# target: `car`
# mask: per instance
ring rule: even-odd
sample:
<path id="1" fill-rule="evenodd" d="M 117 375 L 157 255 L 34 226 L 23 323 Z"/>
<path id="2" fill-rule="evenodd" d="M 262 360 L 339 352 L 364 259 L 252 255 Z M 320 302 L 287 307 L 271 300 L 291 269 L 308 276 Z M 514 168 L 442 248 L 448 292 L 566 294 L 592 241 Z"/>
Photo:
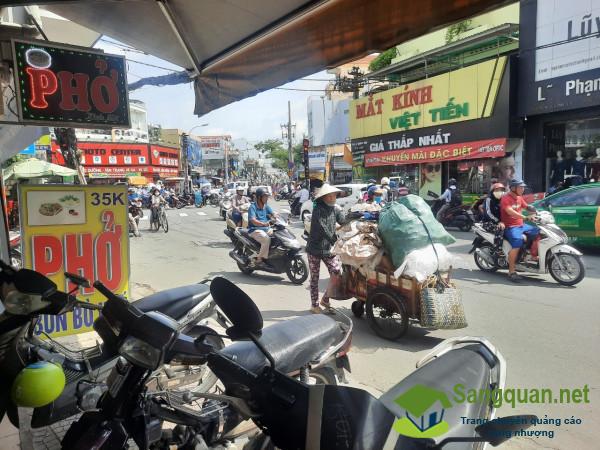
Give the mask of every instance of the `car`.
<path id="1" fill-rule="evenodd" d="M 556 224 L 567 234 L 572 242 L 580 245 L 600 247 L 600 183 L 589 183 L 566 189 L 548 196 L 531 204 L 539 210 L 550 211 L 554 216 Z"/>
<path id="2" fill-rule="evenodd" d="M 271 197 L 273 195 L 271 186 L 267 186 L 265 185 L 263 186 L 254 186 L 250 187 L 250 190 L 249 195 L 251 195 L 255 193 L 258 188 L 262 188 L 268 192 Z"/>
<path id="3" fill-rule="evenodd" d="M 343 191 L 338 196 L 337 203 L 346 212 L 354 205 L 360 201 L 369 184 L 361 184 L 357 183 L 355 184 L 347 184 L 337 185 L 333 186 Z M 307 214 L 312 214 L 313 206 L 313 200 L 311 199 L 304 202 L 301 206 L 301 216 L 303 223 Z"/>
<path id="4" fill-rule="evenodd" d="M 239 181 L 232 182 L 227 185 L 228 190 L 232 191 L 232 192 L 236 191 L 238 187 L 242 187 L 243 189 L 243 195 L 247 196 L 248 195 L 249 195 L 248 189 L 249 185 L 249 182 L 244 180 L 237 180 Z"/>

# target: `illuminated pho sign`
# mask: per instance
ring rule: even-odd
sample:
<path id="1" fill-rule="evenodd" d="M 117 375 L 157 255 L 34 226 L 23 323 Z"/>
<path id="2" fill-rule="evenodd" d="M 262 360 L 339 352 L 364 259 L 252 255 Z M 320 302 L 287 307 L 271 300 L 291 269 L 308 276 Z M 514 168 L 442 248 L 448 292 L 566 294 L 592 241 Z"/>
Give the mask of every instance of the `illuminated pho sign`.
<path id="1" fill-rule="evenodd" d="M 86 127 L 105 128 L 119 127 L 128 128 L 130 125 L 125 64 L 125 57 L 106 54 L 100 51 L 38 41 L 22 41 L 14 40 L 13 45 L 15 82 L 17 87 L 19 122 L 53 126 L 60 125 L 71 126 L 82 125 Z"/>

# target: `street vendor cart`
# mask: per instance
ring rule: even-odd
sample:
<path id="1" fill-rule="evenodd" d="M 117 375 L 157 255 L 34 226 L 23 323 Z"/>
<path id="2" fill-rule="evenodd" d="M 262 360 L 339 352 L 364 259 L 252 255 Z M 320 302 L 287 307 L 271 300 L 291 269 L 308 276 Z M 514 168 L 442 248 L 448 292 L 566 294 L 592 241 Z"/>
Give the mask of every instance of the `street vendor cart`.
<path id="1" fill-rule="evenodd" d="M 392 271 L 379 267 L 365 274 L 356 267 L 344 263 L 339 297 L 349 298 L 353 297 L 357 299 L 350 305 L 353 313 L 358 319 L 366 313 L 366 317 L 370 326 L 377 335 L 388 340 L 396 340 L 402 337 L 407 331 L 410 323 L 418 323 L 422 325 L 422 312 L 423 290 L 431 287 L 438 282 L 451 287 L 449 272 L 430 277 L 424 281 L 420 282 L 415 278 L 406 276 L 395 277 Z"/>

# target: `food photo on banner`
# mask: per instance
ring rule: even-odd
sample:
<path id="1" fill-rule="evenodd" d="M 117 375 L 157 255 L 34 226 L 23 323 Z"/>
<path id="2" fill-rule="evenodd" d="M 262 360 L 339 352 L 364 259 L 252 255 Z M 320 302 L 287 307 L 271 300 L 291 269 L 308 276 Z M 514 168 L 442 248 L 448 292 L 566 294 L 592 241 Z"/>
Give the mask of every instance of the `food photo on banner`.
<path id="1" fill-rule="evenodd" d="M 19 185 L 19 198 L 21 214 L 22 246 L 24 267 L 44 274 L 57 284 L 59 290 L 67 292 L 76 287 L 63 276 L 65 272 L 76 273 L 92 281 L 100 280 L 113 292 L 127 297 L 129 292 L 129 256 L 127 198 L 126 186 L 38 185 Z M 99 312 L 77 308 L 72 312 L 56 316 L 45 315 L 40 317 L 34 331 L 36 335 L 45 334 L 56 337 L 91 331 L 93 322 Z M 98 305 L 106 300 L 104 296 L 91 287 L 80 289 L 76 295 L 81 299 Z"/>

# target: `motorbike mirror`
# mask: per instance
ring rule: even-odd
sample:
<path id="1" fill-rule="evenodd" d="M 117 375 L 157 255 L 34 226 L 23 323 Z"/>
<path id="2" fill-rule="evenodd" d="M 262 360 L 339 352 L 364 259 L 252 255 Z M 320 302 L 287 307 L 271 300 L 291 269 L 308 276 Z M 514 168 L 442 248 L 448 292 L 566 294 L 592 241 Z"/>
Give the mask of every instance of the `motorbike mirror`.
<path id="1" fill-rule="evenodd" d="M 21 269 L 16 272 L 13 279 L 13 283 L 16 289 L 23 294 L 38 295 L 43 298 L 47 298 L 57 291 L 57 285 L 52 281 L 41 273 L 28 269 Z"/>
<path id="2" fill-rule="evenodd" d="M 251 338 L 253 336 L 260 336 L 263 326 L 263 318 L 258 308 L 249 296 L 233 283 L 222 277 L 216 277 L 211 283 L 210 288 L 211 294 L 215 302 L 231 322 L 234 325 L 226 330 L 227 335 L 233 339 Z"/>
<path id="3" fill-rule="evenodd" d="M 498 418 L 476 427 L 475 430 L 485 441 L 496 447 L 514 436 L 514 432 L 531 427 L 533 423 L 537 420 L 537 416 L 533 415 L 515 415 Z"/>
<path id="4" fill-rule="evenodd" d="M 88 279 L 77 274 L 66 272 L 64 274 L 66 278 L 74 284 L 80 287 L 86 288 L 90 288 L 91 287 L 91 283 Z"/>

